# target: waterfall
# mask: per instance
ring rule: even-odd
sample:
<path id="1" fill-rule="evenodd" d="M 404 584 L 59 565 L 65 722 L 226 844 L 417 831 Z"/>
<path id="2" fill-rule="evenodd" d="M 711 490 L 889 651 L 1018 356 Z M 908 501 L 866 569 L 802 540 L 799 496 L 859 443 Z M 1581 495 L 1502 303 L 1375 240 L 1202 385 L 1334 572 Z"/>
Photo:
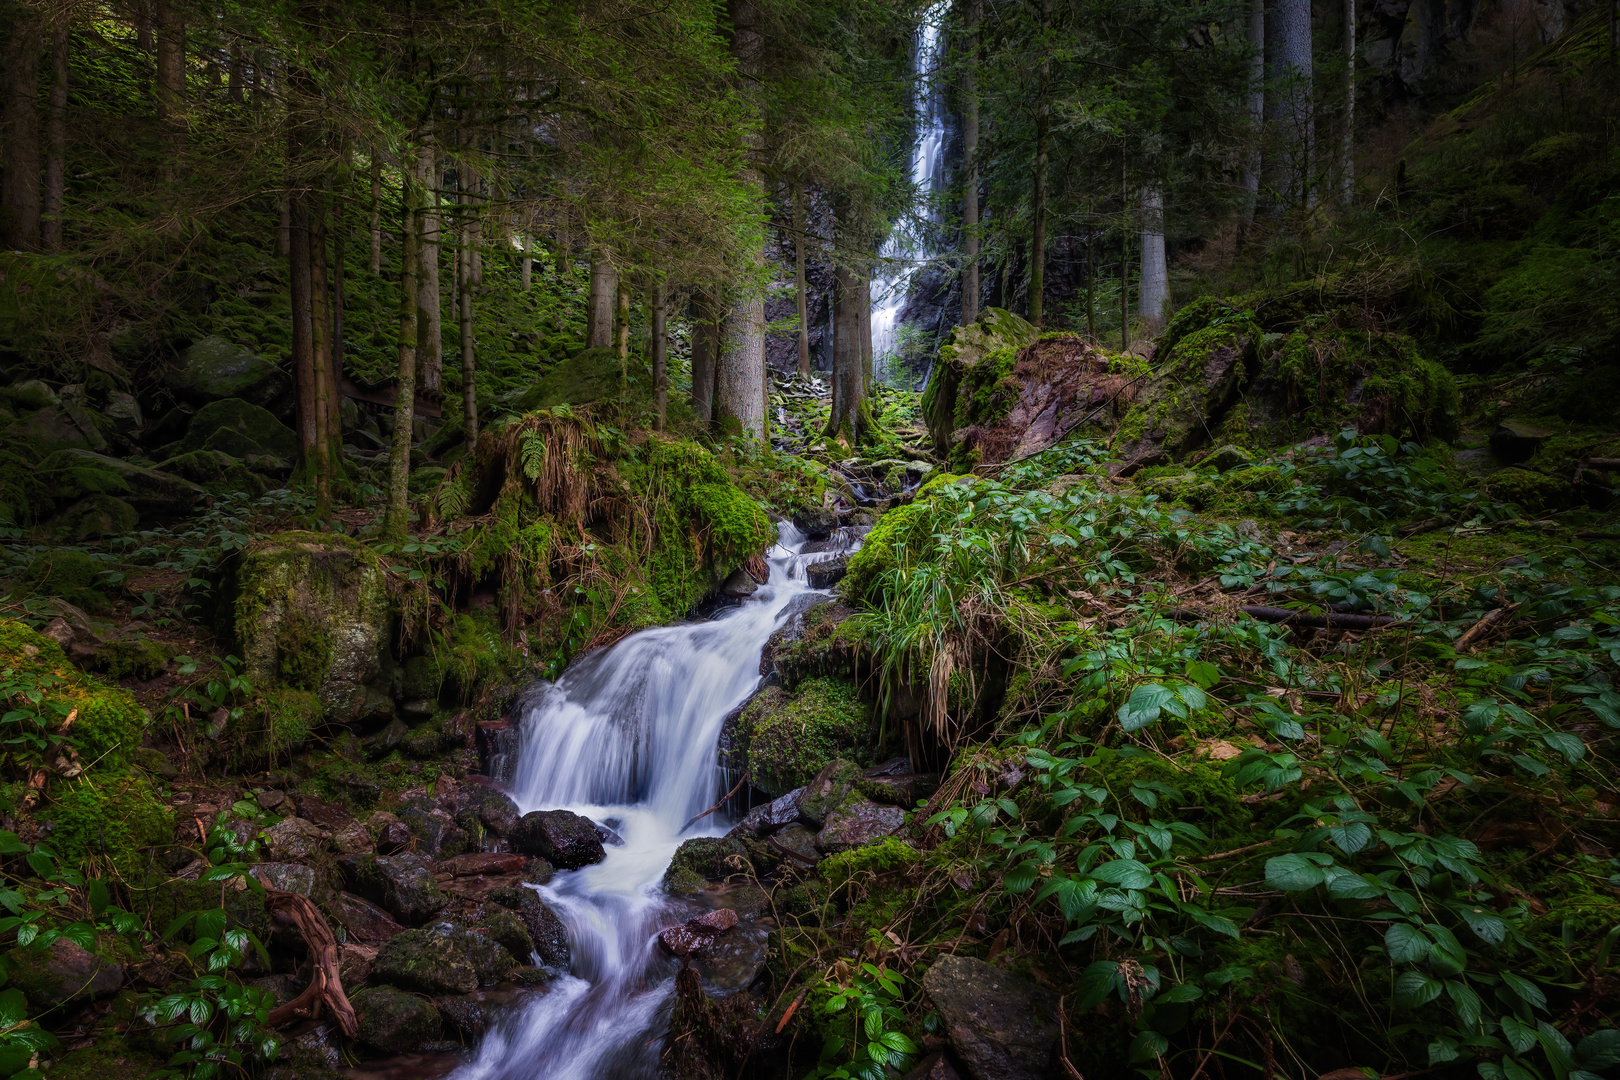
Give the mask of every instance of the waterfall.
<path id="1" fill-rule="evenodd" d="M 455 1072 L 455 1080 L 652 1080 L 656 1075 L 677 963 L 657 949 L 656 931 L 697 913 L 696 907 L 661 893 L 660 880 L 678 845 L 688 837 L 724 834 L 730 823 L 715 815 L 683 831 L 683 825 L 715 803 L 723 792 L 716 747 L 723 718 L 758 686 L 761 650 L 794 601 L 810 593 L 803 565 L 827 556 L 796 554 L 805 538 L 785 523 L 769 556 L 770 580 L 751 600 L 710 621 L 644 630 L 572 665 L 555 684 L 537 686 L 522 704 L 521 739 L 510 793 L 522 810 L 565 808 L 607 824 L 623 839 L 596 865 L 557 874 L 537 891 L 568 928 L 573 970 L 508 1014 L 483 1040 L 474 1059 Z"/>
<path id="2" fill-rule="evenodd" d="M 915 106 L 919 120 L 910 173 L 911 184 L 931 198 L 943 185 L 945 127 L 944 90 L 934 74 L 938 66 L 942 22 L 950 7 L 947 1 L 930 6 L 919 25 L 913 63 L 916 86 Z M 903 228 L 897 225 L 879 252 L 884 265 L 896 268 L 874 278 L 871 286 L 872 308 L 871 325 L 874 365 L 879 365 L 895 353 L 900 315 L 910 291 L 914 267 L 909 264 L 932 253 L 925 249 L 926 241 L 908 239 Z M 933 221 L 936 216 L 930 201 L 927 220 Z"/>

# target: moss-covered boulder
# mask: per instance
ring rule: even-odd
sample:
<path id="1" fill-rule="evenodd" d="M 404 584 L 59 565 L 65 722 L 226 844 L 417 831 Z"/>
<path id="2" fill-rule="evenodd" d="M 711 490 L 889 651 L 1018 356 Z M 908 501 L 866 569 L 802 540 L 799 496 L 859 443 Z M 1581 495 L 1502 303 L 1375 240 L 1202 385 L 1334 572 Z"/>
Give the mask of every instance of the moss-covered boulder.
<path id="1" fill-rule="evenodd" d="M 567 970 L 571 961 L 571 952 L 566 928 L 559 918 L 534 890 L 522 885 L 500 886 L 486 894 L 488 900 L 509 910 L 519 919 L 528 937 L 532 953 L 539 957 L 541 963 L 554 969 Z M 513 948 L 514 942 L 497 938 L 520 960 L 528 959 L 529 954 Z"/>
<path id="2" fill-rule="evenodd" d="M 806 785 L 830 760 L 841 755 L 858 758 L 869 757 L 878 732 L 871 705 L 861 701 L 854 684 L 822 677 L 802 682 L 794 694 L 772 686 L 755 696 L 737 719 L 733 747 L 754 784 L 775 797 Z"/>
<path id="3" fill-rule="evenodd" d="M 297 455 L 299 448 L 297 434 L 267 410 L 238 398 L 229 398 L 208 403 L 193 415 L 182 444 L 186 450 L 212 449 L 237 457 L 267 454 L 290 459 Z"/>
<path id="4" fill-rule="evenodd" d="M 222 610 L 243 659 L 245 673 L 255 686 L 282 685 L 315 692 L 328 719 L 345 722 L 358 718 L 366 702 L 366 685 L 382 672 L 382 652 L 388 643 L 394 608 L 382 564 L 370 550 L 354 540 L 330 534 L 291 532 L 271 536 L 251 546 L 225 566 L 217 591 L 227 605 Z"/>
<path id="5" fill-rule="evenodd" d="M 560 810 L 534 811 L 524 815 L 514 826 L 508 839 L 513 850 L 523 854 L 540 856 L 559 869 L 574 869 L 602 861 L 605 857 L 605 848 L 593 822 L 569 811 Z"/>
<path id="6" fill-rule="evenodd" d="M 139 513 L 128 503 L 112 495 L 94 494 L 80 500 L 62 511 L 48 523 L 49 531 L 62 540 L 83 540 L 113 536 L 133 530 L 139 521 Z"/>
<path id="7" fill-rule="evenodd" d="M 281 401 L 291 391 L 291 381 L 278 365 L 248 349 L 219 337 L 208 337 L 192 344 L 181 354 L 179 366 L 169 373 L 164 382 L 166 388 L 179 400 L 198 406 L 221 399 L 236 398 L 261 407 L 271 407 Z"/>
<path id="8" fill-rule="evenodd" d="M 151 717 L 126 690 L 105 685 L 73 665 L 58 643 L 17 621 L 0 619 L 0 668 L 9 668 L 42 691 L 38 715 L 56 724 L 72 712 L 75 719 L 69 735 L 83 761 L 92 766 L 90 775 L 117 774 L 126 767 L 131 754 L 138 748 Z M 72 791 L 71 786 L 51 789 L 65 794 Z"/>
<path id="9" fill-rule="evenodd" d="M 663 886 L 666 891 L 678 895 L 691 895 L 702 889 L 706 882 L 723 878 L 733 874 L 747 872 L 750 866 L 748 846 L 741 839 L 733 837 L 701 837 L 684 841 L 677 850 L 663 878 Z"/>
<path id="10" fill-rule="evenodd" d="M 623 390 L 622 369 L 616 350 L 604 347 L 585 349 L 555 364 L 530 388 L 510 403 L 512 411 L 522 413 L 564 404 L 579 405 L 621 397 Z"/>
<path id="11" fill-rule="evenodd" d="M 428 928 L 404 931 L 380 946 L 370 977 L 406 990 L 429 994 L 466 994 L 498 981 L 517 963 L 504 947 L 491 938 L 452 923 L 440 923 Z"/>
<path id="12" fill-rule="evenodd" d="M 0 442 L 19 444 L 40 453 L 63 449 L 99 450 L 106 448 L 106 440 L 87 413 L 76 417 L 64 406 L 60 405 L 41 409 L 13 421 L 0 430 Z"/>
<path id="13" fill-rule="evenodd" d="M 439 1038 L 442 1027 L 441 1016 L 431 1000 L 387 985 L 365 988 L 352 995 L 351 1001 L 356 1013 L 360 1041 L 380 1052 L 390 1054 L 410 1053 Z"/>
<path id="14" fill-rule="evenodd" d="M 1157 366 L 1157 374 L 1146 383 L 1116 432 L 1113 450 L 1128 463 L 1147 463 L 1194 449 L 1208 439 L 1210 426 L 1222 418 L 1256 370 L 1259 329 L 1251 320 L 1241 317 L 1208 320 L 1209 325 L 1187 333 L 1192 317 L 1178 317 L 1165 332 L 1171 347 Z"/>
<path id="15" fill-rule="evenodd" d="M 43 949 L 24 947 L 11 950 L 5 957 L 9 982 L 22 991 L 34 1008 L 41 1011 L 72 1002 L 108 997 L 116 993 L 124 981 L 124 967 L 108 957 L 86 949 L 62 936 Z"/>
<path id="16" fill-rule="evenodd" d="M 361 854 L 343 857 L 339 861 L 340 870 L 352 890 L 361 896 L 380 904 L 398 920 L 407 925 L 418 924 L 444 908 L 450 901 L 436 880 L 432 859 L 422 855 L 406 853 L 388 856 Z"/>
<path id="17" fill-rule="evenodd" d="M 114 494 L 138 511 L 144 519 L 163 519 L 190 514 L 209 494 L 200 486 L 174 474 L 84 449 L 66 449 L 50 455 L 41 462 L 40 472 L 57 494 L 75 498 L 94 492 Z"/>
<path id="18" fill-rule="evenodd" d="M 959 386 L 967 371 L 997 353 L 1015 352 L 1036 340 L 1039 331 L 1032 324 L 1009 311 L 992 307 L 986 309 L 974 323 L 956 327 L 949 341 L 941 347 L 930 379 L 921 401 L 922 411 L 937 453 L 944 456 L 949 454 L 956 425 Z"/>

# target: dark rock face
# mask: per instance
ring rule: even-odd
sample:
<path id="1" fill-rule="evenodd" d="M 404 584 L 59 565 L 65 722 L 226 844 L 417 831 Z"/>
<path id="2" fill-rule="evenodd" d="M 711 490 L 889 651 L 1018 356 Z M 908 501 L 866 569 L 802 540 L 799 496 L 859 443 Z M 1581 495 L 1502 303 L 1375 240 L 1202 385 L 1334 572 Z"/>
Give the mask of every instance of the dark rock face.
<path id="1" fill-rule="evenodd" d="M 659 943 L 670 955 L 684 959 L 707 948 L 719 936 L 737 925 L 738 917 L 734 909 L 720 908 L 689 920 L 683 925 L 667 927 L 658 934 Z"/>
<path id="2" fill-rule="evenodd" d="M 347 938 L 370 945 L 380 945 L 405 929 L 380 907 L 358 896 L 345 892 L 338 893 L 329 906 L 330 914 L 345 927 Z"/>
<path id="3" fill-rule="evenodd" d="M 602 861 L 605 856 L 603 844 L 594 824 L 588 819 L 565 810 L 533 811 L 523 816 L 512 831 L 510 841 L 514 850 L 527 854 L 541 856 L 559 869 L 573 869 Z"/>
<path id="4" fill-rule="evenodd" d="M 357 892 L 379 903 L 401 922 L 410 925 L 419 923 L 444 907 L 448 900 L 436 881 L 431 859 L 423 855 L 408 853 L 392 856 L 355 855 L 341 858 L 338 865 Z"/>
<path id="5" fill-rule="evenodd" d="M 773 849 L 786 858 L 801 866 L 808 867 L 814 866 L 819 860 L 821 855 L 816 846 L 816 833 L 802 825 L 796 823 L 783 828 L 768 839 Z"/>
<path id="6" fill-rule="evenodd" d="M 848 558 L 841 555 L 806 565 L 807 580 L 812 589 L 830 589 L 845 577 L 848 569 Z"/>
<path id="7" fill-rule="evenodd" d="M 257 406 L 269 408 L 275 406 L 291 389 L 289 380 L 276 364 L 242 347 L 217 337 L 209 337 L 193 344 L 181 354 L 179 367 L 169 374 L 164 383 L 177 399 L 195 404 L 226 398 L 239 398 Z"/>
<path id="8" fill-rule="evenodd" d="M 566 970 L 571 965 L 571 953 L 566 929 L 558 917 L 533 890 L 522 886 L 507 886 L 487 893 L 488 899 L 514 912 L 528 933 L 535 955 L 548 967 Z"/>
<path id="9" fill-rule="evenodd" d="M 941 955 L 924 976 L 922 986 L 930 1002 L 941 1014 L 953 1051 L 974 1080 L 1040 1080 L 1051 1075 L 1052 1058 L 1059 1034 L 1054 996 L 1038 986 L 980 960 L 952 955 Z"/>
<path id="10" fill-rule="evenodd" d="M 843 802 L 860 775 L 859 767 L 843 759 L 835 759 L 822 769 L 804 789 L 799 801 L 800 820 L 813 828 L 819 828 L 825 823 L 829 814 Z"/>
<path id="11" fill-rule="evenodd" d="M 779 797 L 771 802 L 752 808 L 735 828 L 732 833 L 762 838 L 799 821 L 799 798 L 806 789 L 800 788 Z"/>
<path id="12" fill-rule="evenodd" d="M 11 984 L 20 989 L 34 1007 L 41 1010 L 72 1002 L 111 996 L 123 985 L 124 966 L 86 950 L 66 938 L 58 938 L 42 951 L 37 952 L 30 948 L 13 949 L 7 956 Z"/>
<path id="13" fill-rule="evenodd" d="M 415 840 L 415 850 L 428 855 L 439 857 L 449 857 L 459 853 L 466 845 L 466 836 L 448 814 L 441 810 L 404 809 L 399 814 L 400 820 L 411 832 Z"/>
<path id="14" fill-rule="evenodd" d="M 228 398 L 212 402 L 204 406 L 193 416 L 182 444 L 186 450 L 209 449 L 221 451 L 237 458 L 267 454 L 293 460 L 298 454 L 298 436 L 267 410 L 238 398 Z"/>
<path id="15" fill-rule="evenodd" d="M 714 938 L 710 944 L 693 955 L 690 962 L 699 979 L 703 991 L 712 998 L 724 998 L 747 989 L 759 978 L 768 958 L 768 931 L 761 925 L 746 923 Z"/>
<path id="16" fill-rule="evenodd" d="M 824 539 L 837 527 L 838 521 L 836 513 L 829 507 L 797 511 L 791 520 L 794 526 L 813 540 Z"/>
<path id="17" fill-rule="evenodd" d="M 484 828 L 494 835 L 504 837 L 509 835 L 517 825 L 521 815 L 515 802 L 503 793 L 490 791 L 483 798 L 478 807 L 478 818 Z"/>
<path id="18" fill-rule="evenodd" d="M 749 851 L 741 839 L 730 837 L 719 838 L 709 837 L 686 840 L 677 850 L 663 879 L 663 887 L 668 892 L 676 894 L 690 894 L 700 890 L 708 880 L 722 878 L 739 871 L 738 861 L 746 868 Z"/>
<path id="19" fill-rule="evenodd" d="M 381 1052 L 391 1054 L 409 1053 L 439 1038 L 441 1030 L 441 1017 L 433 1002 L 387 985 L 361 989 L 350 998 L 358 1019 L 358 1036 L 361 1041 Z"/>
<path id="20" fill-rule="evenodd" d="M 435 999 L 434 1003 L 445 1023 L 464 1036 L 475 1038 L 482 1036 L 488 1028 L 489 1016 L 485 1004 L 475 996 L 448 996 Z"/>
<path id="21" fill-rule="evenodd" d="M 860 847 L 874 840 L 897 833 L 904 825 L 904 811 L 896 806 L 880 804 L 863 797 L 855 797 L 831 812 L 815 841 L 816 848 L 828 854 Z"/>
<path id="22" fill-rule="evenodd" d="M 451 922 L 439 922 L 426 929 L 405 931 L 391 939 L 380 948 L 370 974 L 373 980 L 425 994 L 465 994 L 496 982 L 517 964 L 509 953 L 499 942 Z"/>
<path id="23" fill-rule="evenodd" d="M 257 880 L 268 889 L 292 892 L 307 897 L 312 894 L 315 884 L 315 872 L 310 867 L 295 863 L 260 863 L 251 867 L 250 871 Z"/>
<path id="24" fill-rule="evenodd" d="M 415 842 L 415 836 L 409 826 L 399 821 L 386 823 L 378 833 L 375 848 L 378 853 L 384 855 L 396 855 L 409 851 Z"/>

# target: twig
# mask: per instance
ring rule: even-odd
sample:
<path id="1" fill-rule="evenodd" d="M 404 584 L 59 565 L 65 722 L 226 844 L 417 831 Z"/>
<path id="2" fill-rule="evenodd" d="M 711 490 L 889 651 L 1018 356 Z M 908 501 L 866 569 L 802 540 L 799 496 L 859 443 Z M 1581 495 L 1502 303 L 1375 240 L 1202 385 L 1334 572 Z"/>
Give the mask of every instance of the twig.
<path id="1" fill-rule="evenodd" d="M 1060 996 L 1058 1007 L 1058 1016 L 1060 1027 L 1061 1062 L 1070 1077 L 1074 1080 L 1085 1080 L 1079 1071 L 1069 1060 L 1067 1056 L 1066 1028 L 1065 1021 L 1064 998 Z"/>
<path id="2" fill-rule="evenodd" d="M 1487 613 L 1457 639 L 1453 650 L 1458 654 L 1466 653 L 1494 626 L 1505 619 L 1518 605 L 1510 607 L 1496 608 Z"/>
<path id="3" fill-rule="evenodd" d="M 730 791 L 725 794 L 719 801 L 704 812 L 692 818 L 683 825 L 682 832 L 698 821 L 712 814 L 721 808 L 750 778 L 750 774 L 745 774 Z"/>
<path id="4" fill-rule="evenodd" d="M 1279 624 L 1334 629 L 1377 629 L 1392 625 L 1397 621 L 1391 616 L 1362 615 L 1331 612 L 1319 615 L 1288 609 L 1257 605 L 1244 605 L 1235 610 L 1259 621 Z M 1195 623 L 1208 617 L 1207 613 L 1188 608 L 1175 608 L 1170 613 L 1172 620 Z"/>
<path id="5" fill-rule="evenodd" d="M 1197 864 L 1213 862 L 1273 845 L 1279 841 L 1273 839 L 1239 847 L 1228 851 L 1184 860 L 1190 864 Z"/>

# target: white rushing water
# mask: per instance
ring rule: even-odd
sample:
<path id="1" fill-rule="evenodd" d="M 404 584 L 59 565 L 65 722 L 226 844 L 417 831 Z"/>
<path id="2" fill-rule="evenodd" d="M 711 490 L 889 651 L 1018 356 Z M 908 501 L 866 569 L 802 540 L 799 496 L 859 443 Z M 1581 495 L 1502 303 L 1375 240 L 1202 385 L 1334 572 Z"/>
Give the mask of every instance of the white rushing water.
<path id="1" fill-rule="evenodd" d="M 911 183 L 931 200 L 943 183 L 945 128 L 945 100 L 934 76 L 938 65 L 942 21 L 950 5 L 940 2 L 929 9 L 919 25 L 913 65 L 916 80 L 915 101 L 919 123 L 910 172 Z M 875 276 L 871 286 L 871 327 L 874 362 L 895 353 L 899 318 L 909 292 L 914 267 L 906 263 L 926 254 L 897 227 L 880 250 L 880 258 L 897 267 L 884 276 Z M 928 221 L 935 217 L 930 200 Z"/>
<path id="2" fill-rule="evenodd" d="M 565 808 L 608 825 L 624 839 L 599 864 L 557 874 L 537 891 L 566 924 L 572 952 L 572 972 L 513 1011 L 483 1039 L 475 1059 L 457 1071 L 455 1080 L 632 1080 L 655 1077 L 676 965 L 657 948 L 656 932 L 697 912 L 660 892 L 661 878 L 682 839 L 724 833 L 730 824 L 715 814 L 682 832 L 683 825 L 713 805 L 725 791 L 716 751 L 723 718 L 758 686 L 761 650 L 794 601 L 809 592 L 803 565 L 828 556 L 796 554 L 805 538 L 783 523 L 779 543 L 769 554 L 770 580 L 749 601 L 709 621 L 645 630 L 571 666 L 558 681 L 531 696 L 521 720 L 521 741 L 510 793 L 523 811 Z"/>

